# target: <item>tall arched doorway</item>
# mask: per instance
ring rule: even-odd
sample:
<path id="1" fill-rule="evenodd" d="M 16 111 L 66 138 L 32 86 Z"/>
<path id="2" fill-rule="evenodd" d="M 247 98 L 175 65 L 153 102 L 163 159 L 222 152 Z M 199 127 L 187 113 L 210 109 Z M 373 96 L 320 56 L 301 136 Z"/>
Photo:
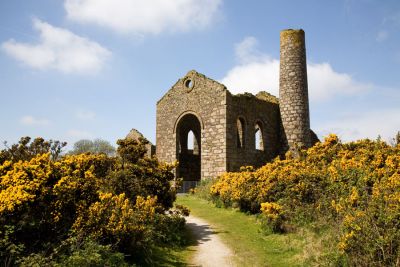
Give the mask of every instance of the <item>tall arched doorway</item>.
<path id="1" fill-rule="evenodd" d="M 179 165 L 177 169 L 177 178 L 183 178 L 183 182 L 184 180 L 182 191 L 186 192 L 191 188 L 195 186 L 198 181 L 200 181 L 201 173 L 201 124 L 198 118 L 194 114 L 188 113 L 180 118 L 177 124 L 176 131 L 176 148 L 177 158 L 179 162 Z"/>

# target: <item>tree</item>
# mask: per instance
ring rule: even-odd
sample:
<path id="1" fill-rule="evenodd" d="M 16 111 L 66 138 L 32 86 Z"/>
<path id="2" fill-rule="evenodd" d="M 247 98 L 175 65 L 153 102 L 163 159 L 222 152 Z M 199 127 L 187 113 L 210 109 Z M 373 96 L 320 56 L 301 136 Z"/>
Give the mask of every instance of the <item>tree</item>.
<path id="1" fill-rule="evenodd" d="M 390 140 L 389 143 L 390 145 L 395 146 L 400 145 L 400 131 L 398 131 L 395 136 L 395 137 Z"/>
<path id="2" fill-rule="evenodd" d="M 83 139 L 76 142 L 72 151 L 68 152 L 71 154 L 80 154 L 89 152 L 90 153 L 99 154 L 103 153 L 109 156 L 114 156 L 116 151 L 116 150 L 108 141 L 100 139 L 91 140 L 85 139 Z"/>
<path id="3" fill-rule="evenodd" d="M 25 136 L 27 137 L 22 137 L 18 143 L 14 144 L 9 147 L 5 141 L 4 144 L 6 148 L 0 151 L 0 164 L 7 160 L 11 161 L 16 162 L 20 160 L 29 160 L 40 154 L 50 153 L 51 160 L 57 160 L 61 153 L 63 148 L 68 144 L 65 142 L 61 142 L 57 140 L 51 140 L 47 141 L 40 137 L 35 138 L 31 143 L 31 137 Z"/>

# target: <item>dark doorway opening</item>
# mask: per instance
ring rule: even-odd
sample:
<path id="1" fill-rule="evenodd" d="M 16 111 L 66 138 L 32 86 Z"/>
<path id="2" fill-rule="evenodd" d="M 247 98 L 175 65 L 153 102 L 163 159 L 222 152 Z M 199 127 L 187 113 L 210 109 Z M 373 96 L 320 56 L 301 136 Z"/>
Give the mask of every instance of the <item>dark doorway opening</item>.
<path id="1" fill-rule="evenodd" d="M 200 181 L 201 175 L 201 125 L 199 119 L 195 115 L 191 114 L 185 114 L 179 121 L 177 125 L 176 131 L 177 143 L 177 158 L 179 162 L 179 165 L 177 169 L 177 178 L 183 178 L 183 187 L 181 191 L 186 192 L 191 188 L 195 187 L 196 183 Z"/>

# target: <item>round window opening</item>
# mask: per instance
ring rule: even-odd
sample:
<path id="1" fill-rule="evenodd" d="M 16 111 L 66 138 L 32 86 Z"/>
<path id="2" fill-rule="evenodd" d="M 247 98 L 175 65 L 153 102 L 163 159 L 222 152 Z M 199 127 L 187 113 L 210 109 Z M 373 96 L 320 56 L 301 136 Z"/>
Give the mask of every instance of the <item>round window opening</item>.
<path id="1" fill-rule="evenodd" d="M 191 79 L 187 79 L 185 82 L 185 87 L 189 88 L 187 89 L 192 89 L 194 85 L 194 83 Z"/>

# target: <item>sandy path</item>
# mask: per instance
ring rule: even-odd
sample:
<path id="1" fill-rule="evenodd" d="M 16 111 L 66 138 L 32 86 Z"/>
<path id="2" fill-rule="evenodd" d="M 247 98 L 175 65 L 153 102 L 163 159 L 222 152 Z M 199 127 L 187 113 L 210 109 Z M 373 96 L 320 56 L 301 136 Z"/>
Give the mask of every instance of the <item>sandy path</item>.
<path id="1" fill-rule="evenodd" d="M 205 267 L 212 266 L 216 266 L 220 267 L 227 266 L 234 266 L 232 259 L 233 254 L 229 248 L 221 241 L 217 234 L 207 222 L 201 219 L 191 216 L 186 217 L 187 227 L 191 230 L 195 237 L 198 243 L 196 247 L 196 253 L 192 263 L 196 266 L 201 266 Z"/>

